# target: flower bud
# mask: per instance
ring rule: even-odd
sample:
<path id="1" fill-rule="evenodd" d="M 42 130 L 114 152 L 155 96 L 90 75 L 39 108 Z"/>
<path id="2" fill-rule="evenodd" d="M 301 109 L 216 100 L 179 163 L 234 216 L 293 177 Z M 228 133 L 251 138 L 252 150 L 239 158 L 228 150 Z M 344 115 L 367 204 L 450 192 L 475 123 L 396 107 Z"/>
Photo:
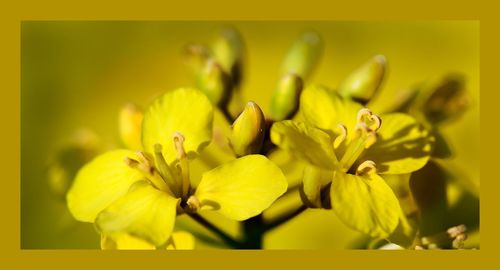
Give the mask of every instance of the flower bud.
<path id="1" fill-rule="evenodd" d="M 458 118 L 468 107 L 469 101 L 465 91 L 465 80 L 463 76 L 459 74 L 450 74 L 439 80 L 431 82 L 425 85 L 422 93 L 428 97 L 425 98 L 421 108 L 427 120 L 433 124 L 437 124 L 449 120 Z"/>
<path id="2" fill-rule="evenodd" d="M 80 168 L 101 152 L 101 144 L 98 137 L 90 130 L 83 129 L 78 131 L 75 135 L 71 137 L 65 145 L 56 151 L 55 155 L 50 160 L 46 171 L 49 188 L 53 194 L 61 198 L 65 198 L 66 193 L 71 186 L 76 175 Z"/>
<path id="3" fill-rule="evenodd" d="M 256 103 L 249 101 L 243 111 L 234 122 L 232 126 L 232 132 L 230 140 L 231 147 L 237 156 L 242 156 L 259 153 L 262 147 L 264 137 L 265 119 L 262 111 Z"/>
<path id="4" fill-rule="evenodd" d="M 198 76 L 197 83 L 198 88 L 207 96 L 212 103 L 218 106 L 225 106 L 229 100 L 231 92 L 231 89 L 229 79 L 227 75 L 223 70 L 221 66 L 212 59 L 206 60 L 206 62 L 204 67 Z"/>
<path id="5" fill-rule="evenodd" d="M 299 105 L 300 94 L 302 90 L 303 86 L 303 82 L 301 78 L 295 74 L 286 74 L 279 83 L 278 87 L 273 93 L 271 100 L 270 111 L 270 116 L 274 121 L 279 121 L 291 118 L 295 114 L 298 109 Z"/>
<path id="6" fill-rule="evenodd" d="M 215 41 L 212 47 L 213 51 L 214 57 L 224 70 L 230 77 L 234 86 L 238 86 L 241 82 L 242 70 L 242 66 L 244 51 L 244 44 L 241 36 L 235 29 L 231 28 L 226 28 L 221 32 L 219 37 Z"/>
<path id="7" fill-rule="evenodd" d="M 320 37 L 317 33 L 313 32 L 304 32 L 294 43 L 289 50 L 285 58 L 282 69 L 283 69 L 283 74 L 294 73 L 303 79 L 307 79 L 312 72 L 314 68 L 317 64 L 319 60 L 322 53 L 323 48 L 322 41 Z"/>
<path id="8" fill-rule="evenodd" d="M 136 105 L 132 104 L 126 104 L 122 109 L 119 116 L 119 122 L 120 136 L 124 144 L 130 149 L 142 149 L 141 138 L 143 113 Z"/>
<path id="9" fill-rule="evenodd" d="M 199 74 L 205 65 L 207 60 L 211 58 L 211 53 L 208 47 L 204 45 L 200 44 L 187 44 L 183 49 L 183 55 L 185 59 L 185 63 L 188 67 L 193 75 L 196 76 Z"/>
<path id="10" fill-rule="evenodd" d="M 365 105 L 375 94 L 382 82 L 384 77 L 386 64 L 386 58 L 382 55 L 377 55 L 372 58 L 350 74 L 339 86 L 338 91 L 343 97 L 349 97 Z"/>

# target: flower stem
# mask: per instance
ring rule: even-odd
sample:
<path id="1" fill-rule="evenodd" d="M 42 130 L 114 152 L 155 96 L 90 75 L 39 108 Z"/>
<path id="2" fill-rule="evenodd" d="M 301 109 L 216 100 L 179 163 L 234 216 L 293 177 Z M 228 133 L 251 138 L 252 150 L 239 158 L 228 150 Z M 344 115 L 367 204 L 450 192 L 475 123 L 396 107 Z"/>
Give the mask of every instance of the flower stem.
<path id="1" fill-rule="evenodd" d="M 227 107 L 220 107 L 220 109 L 226 119 L 230 125 L 232 125 L 234 121 L 233 117 L 229 111 Z"/>
<path id="2" fill-rule="evenodd" d="M 258 215 L 243 221 L 243 230 L 245 237 L 242 246 L 243 249 L 262 249 L 263 245 L 263 238 L 265 231 L 265 223 L 264 225 L 262 214 Z"/>
<path id="3" fill-rule="evenodd" d="M 308 207 L 302 204 L 299 208 L 296 209 L 281 216 L 270 222 L 265 225 L 265 230 L 268 231 L 273 229 L 279 226 L 293 218 L 297 216 L 301 213 L 305 211 Z"/>
<path id="4" fill-rule="evenodd" d="M 198 214 L 194 213 L 196 214 L 189 214 L 190 217 L 217 235 L 227 244 L 234 248 L 240 248 L 242 244 L 238 241 L 208 221 Z"/>

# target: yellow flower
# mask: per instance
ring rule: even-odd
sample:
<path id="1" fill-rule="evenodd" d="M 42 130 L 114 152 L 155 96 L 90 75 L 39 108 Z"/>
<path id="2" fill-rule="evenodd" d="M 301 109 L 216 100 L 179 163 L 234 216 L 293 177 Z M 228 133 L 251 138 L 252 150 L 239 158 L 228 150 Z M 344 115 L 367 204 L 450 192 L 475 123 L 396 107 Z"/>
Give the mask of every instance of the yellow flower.
<path id="1" fill-rule="evenodd" d="M 287 182 L 280 169 L 265 157 L 260 155 L 250 155 L 231 161 L 203 174 L 198 186 L 192 187 L 189 171 L 189 159 L 193 158 L 210 142 L 212 135 L 213 109 L 208 99 L 199 90 L 182 88 L 165 94 L 154 101 L 145 113 L 142 123 L 142 143 L 143 151 L 134 151 L 125 149 L 115 150 L 102 154 L 80 169 L 72 186 L 67 195 L 67 203 L 70 211 L 77 220 L 85 222 L 93 222 L 104 237 L 110 237 L 119 248 L 120 243 L 140 243 L 134 240 L 143 240 L 155 247 L 163 246 L 171 238 L 176 216 L 185 213 L 193 213 L 204 210 L 214 210 L 234 220 L 244 220 L 259 214 L 287 190 Z"/>
<path id="2" fill-rule="evenodd" d="M 304 173 L 302 192 L 302 198 L 309 207 L 325 207 L 324 199 L 329 200 L 328 204 L 343 222 L 357 230 L 375 237 L 384 238 L 393 232 L 398 224 L 400 212 L 400 207 L 396 197 L 381 175 L 386 174 L 405 174 L 418 170 L 427 163 L 431 151 L 432 139 L 428 132 L 411 117 L 401 113 L 388 114 L 380 117 L 353 101 L 345 99 L 320 87 L 310 86 L 304 90 L 301 96 L 300 111 L 306 122 L 297 122 L 288 120 L 276 123 L 272 126 L 271 135 L 272 142 L 290 152 L 297 157 L 309 163 Z M 326 199 L 320 195 L 328 187 L 330 194 Z"/>

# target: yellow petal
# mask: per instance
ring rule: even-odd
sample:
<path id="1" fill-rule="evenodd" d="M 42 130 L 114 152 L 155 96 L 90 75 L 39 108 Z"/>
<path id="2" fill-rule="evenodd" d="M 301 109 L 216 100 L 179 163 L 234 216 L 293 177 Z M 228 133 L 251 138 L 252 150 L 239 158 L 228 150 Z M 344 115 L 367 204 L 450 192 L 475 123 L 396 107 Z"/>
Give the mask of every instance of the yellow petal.
<path id="1" fill-rule="evenodd" d="M 350 100 L 341 98 L 335 93 L 331 93 L 323 87 L 312 85 L 306 88 L 305 88 L 301 95 L 300 111 L 308 123 L 321 129 L 328 130 L 334 132 L 339 124 L 343 124 L 350 131 L 354 130 L 356 122 L 356 117 L 359 111 L 362 107 L 361 105 Z"/>
<path id="2" fill-rule="evenodd" d="M 167 250 L 190 250 L 194 249 L 195 245 L 195 239 L 193 235 L 191 233 L 183 231 L 177 231 L 172 234 L 169 244 L 166 247 Z"/>
<path id="3" fill-rule="evenodd" d="M 271 138 L 272 142 L 281 148 L 288 151 L 297 157 L 304 160 L 313 165 L 326 169 L 331 169 L 338 162 L 335 156 L 332 142 L 329 135 L 321 130 L 313 127 L 305 123 L 301 123 L 287 120 L 273 124 L 271 131 Z"/>
<path id="4" fill-rule="evenodd" d="M 142 174 L 138 170 L 130 168 L 123 160 L 127 157 L 135 157 L 135 153 L 128 150 L 114 150 L 101 155 L 97 157 L 80 169 L 70 189 L 67 194 L 67 203 L 69 210 L 77 220 L 85 222 L 93 222 L 98 213 L 107 207 L 114 201 L 124 195 L 132 184 L 142 178 Z"/>
<path id="5" fill-rule="evenodd" d="M 322 200 L 321 193 L 322 189 L 328 185 L 332 181 L 333 175 L 332 171 L 321 169 L 310 165 L 305 167 L 300 192 L 301 197 L 303 201 L 308 207 L 315 208 L 322 208 Z"/>
<path id="6" fill-rule="evenodd" d="M 378 131 L 378 139 L 376 143 L 366 151 L 360 160 L 370 160 L 374 161 L 377 167 L 377 172 L 381 174 L 401 174 L 410 173 L 423 167 L 429 159 L 432 150 L 433 138 L 428 131 L 410 116 L 402 113 L 394 113 L 381 116 L 382 122 L 381 128 Z"/>
<path id="7" fill-rule="evenodd" d="M 344 223 L 354 229 L 376 238 L 384 238 L 391 234 L 396 228 L 398 224 L 400 209 L 399 202 L 391 189 L 380 176 L 374 173 L 360 176 L 337 172 L 333 179 L 330 192 L 332 209 Z"/>
<path id="8" fill-rule="evenodd" d="M 222 165 L 204 174 L 196 191 L 195 195 L 201 203 L 201 209 L 214 210 L 231 219 L 238 220 L 244 220 L 257 215 L 267 208 L 279 197 L 287 190 L 288 184 L 281 170 L 273 163 L 265 157 L 261 155 L 249 155 Z"/>
<path id="9" fill-rule="evenodd" d="M 176 131 L 182 133 L 185 139 L 184 146 L 186 152 L 190 156 L 199 151 L 210 142 L 212 135 L 213 111 L 212 105 L 206 96 L 198 90 L 187 88 L 182 88 L 166 93 L 154 101 L 145 113 L 142 128 L 142 141 L 144 150 L 151 153 L 154 153 L 154 145 L 158 143 L 163 145 L 163 154 L 167 162 L 170 163 L 175 159 L 176 153 L 173 142 L 173 136 Z"/>
<path id="10" fill-rule="evenodd" d="M 157 248 L 150 243 L 142 239 L 133 236 L 126 233 L 121 233 L 113 235 L 107 235 L 101 234 L 101 249 L 106 250 L 117 250 L 115 249 L 122 250 L 153 250 Z"/>
<path id="11" fill-rule="evenodd" d="M 96 224 L 98 228 L 102 233 L 107 234 L 126 233 L 144 239 L 157 246 L 164 244 L 170 236 L 173 229 L 176 215 L 176 208 L 178 200 L 163 192 L 158 190 L 145 181 L 140 181 L 133 185 L 130 189 L 128 193 L 116 201 L 98 215 L 96 219 Z"/>

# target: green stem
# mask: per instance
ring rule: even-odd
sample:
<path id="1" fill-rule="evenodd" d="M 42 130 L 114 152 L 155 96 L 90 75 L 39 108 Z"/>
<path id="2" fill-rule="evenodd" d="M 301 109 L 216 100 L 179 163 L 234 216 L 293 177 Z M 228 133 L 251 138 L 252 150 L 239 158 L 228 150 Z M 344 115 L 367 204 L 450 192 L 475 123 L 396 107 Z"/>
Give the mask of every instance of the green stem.
<path id="1" fill-rule="evenodd" d="M 268 231 L 273 229 L 279 226 L 293 218 L 297 216 L 301 213 L 305 211 L 308 207 L 304 205 L 301 205 L 301 206 L 293 211 L 292 211 L 281 216 L 276 219 L 265 225 L 265 230 Z"/>
<path id="2" fill-rule="evenodd" d="M 263 221 L 262 214 L 256 216 L 244 221 L 243 224 L 243 230 L 245 237 L 244 241 L 241 248 L 248 249 L 262 249 L 263 245 L 263 238 L 265 231 L 265 225 Z"/>
<path id="3" fill-rule="evenodd" d="M 189 214 L 190 217 L 205 227 L 213 232 L 217 235 L 227 244 L 234 248 L 239 248 L 243 245 L 241 243 L 211 223 L 209 222 L 201 216 L 197 214 Z"/>

